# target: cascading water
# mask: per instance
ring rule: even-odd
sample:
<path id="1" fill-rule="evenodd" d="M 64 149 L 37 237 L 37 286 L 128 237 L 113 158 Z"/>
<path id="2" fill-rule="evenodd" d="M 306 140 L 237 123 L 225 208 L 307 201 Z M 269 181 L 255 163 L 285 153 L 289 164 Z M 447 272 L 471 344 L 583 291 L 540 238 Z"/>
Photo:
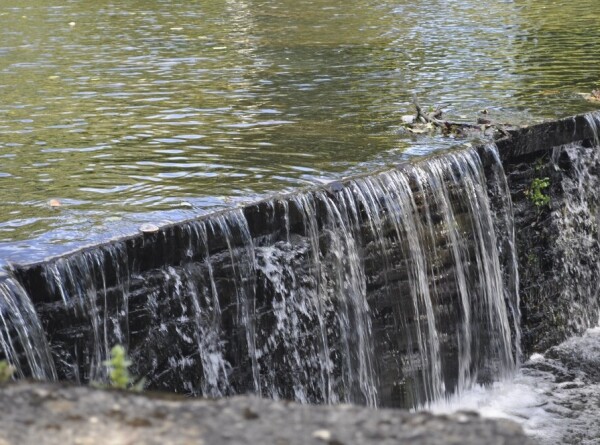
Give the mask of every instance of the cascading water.
<path id="1" fill-rule="evenodd" d="M 15 369 L 17 376 L 21 378 L 28 376 L 36 379 L 53 381 L 57 379 L 55 365 L 43 330 L 37 315 L 29 297 L 26 292 L 18 282 L 12 278 L 0 277 L 0 348 L 7 360 Z"/>
<path id="2" fill-rule="evenodd" d="M 61 364 L 64 371 L 63 377 L 80 382 L 101 382 L 106 380 L 106 368 L 103 363 L 108 358 L 111 347 L 116 344 L 128 345 L 128 287 L 129 273 L 127 265 L 127 255 L 122 243 L 117 243 L 98 250 L 89 250 L 76 257 L 59 258 L 45 269 L 46 286 L 53 292 L 60 297 L 64 312 L 71 319 L 71 323 L 81 327 L 82 332 L 71 332 L 67 334 L 73 336 L 73 349 L 60 351 L 54 354 L 56 362 Z M 110 290 L 107 286 L 107 276 L 110 272 L 116 281 Z M 85 368 L 77 365 L 81 362 L 86 363 Z"/>
<path id="3" fill-rule="evenodd" d="M 586 118 L 587 123 L 593 134 L 593 139 L 595 143 L 595 147 L 600 147 L 600 111 L 595 111 L 597 112 L 592 112 L 585 115 L 585 120 Z"/>
<path id="4" fill-rule="evenodd" d="M 107 244 L 37 265 L 44 280 L 44 301 L 36 303 L 47 325 L 57 326 L 47 339 L 52 348 L 47 360 L 27 356 L 37 378 L 65 378 L 83 382 L 106 380 L 103 364 L 115 343 L 125 344 L 135 365 L 134 373 L 146 377 L 149 387 L 215 397 L 248 392 L 309 403 L 340 403 L 416 407 L 469 388 L 474 382 L 488 382 L 515 371 L 519 335 L 516 269 L 501 263 L 502 254 L 514 260 L 514 230 L 510 224 L 510 198 L 504 183 L 495 190 L 502 198 L 492 207 L 482 161 L 475 149 L 449 153 L 420 163 L 263 203 L 256 207 L 267 224 L 257 225 L 250 209 L 237 209 L 165 229 L 155 234 Z M 20 294 L 28 332 L 35 312 L 24 291 L 3 287 L 4 306 Z M 15 320 L 4 321 L 2 345 L 6 358 L 16 360 L 9 333 L 15 326 Z M 502 166 L 496 153 L 491 159 L 495 174 L 502 178 Z"/>
<path id="5" fill-rule="evenodd" d="M 517 367 L 522 356 L 521 313 L 520 307 L 518 259 L 513 206 L 509 184 L 496 145 L 492 143 L 484 146 L 484 156 L 490 156 L 492 160 L 487 182 L 490 201 L 492 208 L 494 227 L 495 232 L 499 235 L 497 240 L 498 254 L 501 260 L 502 274 L 504 278 L 504 297 L 512 327 L 514 351 Z"/>
<path id="6" fill-rule="evenodd" d="M 516 362 L 511 352 L 511 334 L 503 298 L 503 286 L 495 236 L 482 167 L 477 154 L 473 151 L 452 154 L 404 169 L 354 181 L 345 191 L 345 202 L 363 209 L 371 238 L 381 257 L 383 290 L 393 306 L 397 345 L 383 345 L 391 355 L 399 352 L 404 358 L 398 363 L 400 374 L 397 379 L 415 379 L 404 388 L 407 405 L 418 405 L 443 397 L 446 392 L 462 391 L 476 381 L 478 371 L 488 373 L 485 380 L 513 371 Z M 491 336 L 480 343 L 475 342 L 484 332 L 489 332 Z M 406 281 L 395 278 L 398 273 L 406 273 Z"/>
<path id="7" fill-rule="evenodd" d="M 523 232 L 519 245 L 529 247 L 523 239 L 534 233 L 543 233 L 547 237 L 541 247 L 539 238 L 530 242 L 536 248 L 528 251 L 521 256 L 522 272 L 529 287 L 524 288 L 526 321 L 548 318 L 542 333 L 530 328 L 528 335 L 544 346 L 524 361 L 514 376 L 488 385 L 475 385 L 469 390 L 429 405 L 436 414 L 460 409 L 475 410 L 485 416 L 509 418 L 522 424 L 526 432 L 543 444 L 571 443 L 591 445 L 600 443 L 600 375 L 598 371 L 600 362 L 600 265 L 597 260 L 600 253 L 600 182 L 598 176 L 600 169 L 600 111 L 586 115 L 584 120 L 591 138 L 558 146 L 538 157 L 534 164 L 530 161 L 507 167 L 515 189 L 519 189 L 519 181 L 523 181 L 529 188 L 534 178 L 545 178 L 552 188 L 549 202 L 545 208 L 532 210 L 533 205 L 524 200 L 513 214 Z M 538 338 L 550 335 L 560 338 L 552 345 Z M 502 223 L 503 218 L 496 218 L 496 224 Z M 499 186 L 503 181 L 491 181 Z"/>

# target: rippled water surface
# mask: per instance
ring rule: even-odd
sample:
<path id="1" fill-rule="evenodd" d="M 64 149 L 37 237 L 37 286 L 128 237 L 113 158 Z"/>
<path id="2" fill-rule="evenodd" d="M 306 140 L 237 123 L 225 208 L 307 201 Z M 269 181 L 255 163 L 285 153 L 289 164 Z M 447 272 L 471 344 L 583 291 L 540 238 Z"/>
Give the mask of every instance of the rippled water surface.
<path id="1" fill-rule="evenodd" d="M 433 150 L 451 142 L 432 139 L 414 139 L 398 132 L 400 117 L 410 112 L 410 96 L 416 92 L 424 104 L 445 104 L 453 119 L 474 120 L 479 109 L 486 108 L 497 121 L 523 123 L 592 110 L 594 106 L 578 94 L 600 87 L 600 23 L 597 0 L 524 0 L 483 2 L 468 0 L 393 1 L 385 0 L 274 0 L 136 1 L 118 2 L 35 0 L 2 0 L 0 13 L 0 256 L 14 258 L 44 255 L 57 250 L 56 245 L 75 244 L 128 230 L 145 219 L 158 222 L 192 216 L 212 208 L 254 198 L 269 191 L 287 190 Z M 49 199 L 58 199 L 63 206 L 51 209 Z"/>

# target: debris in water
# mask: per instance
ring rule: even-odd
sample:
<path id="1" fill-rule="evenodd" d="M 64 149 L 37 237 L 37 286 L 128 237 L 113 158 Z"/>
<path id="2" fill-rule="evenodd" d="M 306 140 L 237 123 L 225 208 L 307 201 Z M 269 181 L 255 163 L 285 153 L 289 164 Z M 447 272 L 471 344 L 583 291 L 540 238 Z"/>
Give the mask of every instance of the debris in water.
<path id="1" fill-rule="evenodd" d="M 61 202 L 57 199 L 51 199 L 48 203 L 49 206 L 54 208 L 63 206 L 62 205 Z"/>
<path id="2" fill-rule="evenodd" d="M 157 233 L 159 229 L 160 228 L 156 225 L 150 223 L 146 223 L 141 225 L 139 229 L 142 233 L 146 234 L 150 234 Z"/>
<path id="3" fill-rule="evenodd" d="M 591 102 L 593 102 L 600 103 L 600 89 L 595 89 L 597 90 L 594 90 L 590 93 L 577 93 L 585 99 Z"/>
<path id="4" fill-rule="evenodd" d="M 402 122 L 407 131 L 414 134 L 432 133 L 439 130 L 444 136 L 455 137 L 483 137 L 490 136 L 494 137 L 505 136 L 510 136 L 505 127 L 510 127 L 505 124 L 493 124 L 488 118 L 479 117 L 476 124 L 454 122 L 443 120 L 443 107 L 431 108 L 429 112 L 424 111 L 415 95 L 412 100 L 416 111 L 416 116 L 402 116 Z M 480 110 L 480 114 L 488 115 L 488 109 Z M 407 120 L 410 117 L 412 121 Z"/>

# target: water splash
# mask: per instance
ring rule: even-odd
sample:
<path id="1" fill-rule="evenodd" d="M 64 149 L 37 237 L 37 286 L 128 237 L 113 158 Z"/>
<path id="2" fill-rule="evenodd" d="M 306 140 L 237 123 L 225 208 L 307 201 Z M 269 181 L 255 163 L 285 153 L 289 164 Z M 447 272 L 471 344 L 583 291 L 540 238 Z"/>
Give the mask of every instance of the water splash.
<path id="1" fill-rule="evenodd" d="M 560 254 L 553 271 L 555 276 L 550 279 L 560 283 L 556 306 L 562 312 L 556 315 L 563 319 L 562 328 L 564 334 L 562 338 L 575 333 L 580 333 L 595 324 L 600 313 L 600 290 L 597 285 L 600 274 L 600 265 L 596 260 L 600 247 L 600 215 L 597 210 L 600 205 L 599 183 L 597 172 L 600 167 L 600 112 L 594 112 L 584 115 L 592 134 L 592 146 L 586 143 L 576 142 L 553 148 L 550 160 L 550 166 L 557 174 L 554 186 L 556 190 L 551 202 L 552 208 L 560 211 L 561 218 L 555 218 L 553 222 L 556 235 L 553 240 L 556 250 Z"/>
<path id="2" fill-rule="evenodd" d="M 523 365 L 513 379 L 500 381 L 490 385 L 477 385 L 459 396 L 454 396 L 431 405 L 430 409 L 437 414 L 449 413 L 458 410 L 469 410 L 478 412 L 485 417 L 510 419 L 522 425 L 526 433 L 532 436 L 542 444 L 572 443 L 587 444 L 596 444 L 600 435 L 600 426 L 598 419 L 600 408 L 596 402 L 600 394 L 600 374 L 598 373 L 600 356 L 600 327 L 589 329 L 581 336 L 573 337 L 543 354 L 534 354 Z"/>
<path id="3" fill-rule="evenodd" d="M 596 147 L 600 147 L 600 111 L 596 111 L 594 112 L 588 113 L 584 116 L 587 123 L 592 132 L 593 137 Z"/>
<path id="4" fill-rule="evenodd" d="M 273 246 L 259 248 L 259 267 L 272 300 L 275 322 L 270 329 L 262 329 L 262 354 L 266 357 L 277 353 L 281 354 L 283 363 L 269 362 L 271 380 L 282 374 L 290 375 L 295 398 L 301 401 L 334 403 L 345 402 L 364 403 L 375 407 L 377 403 L 377 385 L 371 341 L 371 324 L 369 307 L 366 298 L 366 281 L 355 233 L 359 228 L 355 210 L 333 200 L 327 192 L 317 192 L 313 195 L 295 197 L 292 204 L 302 217 L 304 237 L 286 238 Z M 285 387 L 270 386 L 276 390 L 269 395 L 277 398 L 286 396 Z M 284 205 L 284 220 L 289 221 L 289 207 Z M 317 221 L 318 214 L 322 215 L 321 221 Z"/>

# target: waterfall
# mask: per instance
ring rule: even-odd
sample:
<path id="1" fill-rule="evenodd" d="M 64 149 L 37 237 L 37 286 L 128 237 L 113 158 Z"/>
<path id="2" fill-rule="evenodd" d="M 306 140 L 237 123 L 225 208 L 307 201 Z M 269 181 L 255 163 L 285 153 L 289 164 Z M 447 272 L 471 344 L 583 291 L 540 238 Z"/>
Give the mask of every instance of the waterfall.
<path id="1" fill-rule="evenodd" d="M 541 191 L 551 198 L 542 207 L 527 199 L 516 201 L 513 214 L 504 214 L 499 208 L 510 209 L 506 204 L 499 206 L 506 178 L 503 171 L 494 169 L 487 174 L 496 233 L 513 233 L 498 245 L 506 283 L 522 281 L 523 321 L 527 329 L 522 339 L 527 352 L 535 354 L 524 357 L 518 371 L 512 378 L 495 382 L 491 385 L 474 385 L 472 389 L 430 404 L 431 411 L 438 414 L 463 410 L 475 410 L 484 417 L 507 418 L 517 422 L 541 444 L 572 443 L 597 443 L 600 433 L 598 396 L 600 392 L 600 331 L 598 327 L 600 312 L 600 265 L 598 261 L 600 253 L 600 181 L 597 174 L 600 169 L 600 112 L 593 112 L 571 121 L 570 135 L 577 129 L 579 135 L 534 156 L 533 163 L 530 152 L 527 160 L 517 157 L 506 161 L 505 165 L 514 197 L 521 191 L 530 189 L 535 178 L 543 178 L 548 185 Z M 513 243 L 515 223 L 520 229 L 516 237 L 520 248 L 521 274 L 508 281 L 506 273 L 514 268 L 510 256 L 502 253 L 508 241 Z M 505 299 L 512 319 L 514 295 L 509 286 L 505 288 Z M 488 156 L 498 156 L 493 146 L 486 150 Z"/>
<path id="2" fill-rule="evenodd" d="M 515 367 L 514 345 L 503 295 L 505 286 L 503 282 L 492 215 L 487 194 L 483 169 L 478 155 L 474 150 L 450 154 L 408 167 L 401 171 L 396 170 L 355 182 L 357 191 L 354 195 L 366 209 L 370 227 L 384 257 L 385 291 L 394 302 L 401 343 L 399 348 L 407 352 L 403 375 L 421 379 L 411 389 L 410 399 L 419 404 L 443 397 L 446 392 L 462 391 L 481 378 L 488 380 L 510 374 Z M 390 277 L 402 270 L 406 271 L 407 281 L 398 281 Z M 391 223 L 392 231 L 386 237 L 379 228 Z M 515 324 L 516 333 L 514 341 L 519 338 L 519 326 Z M 510 203 L 510 195 L 505 195 L 506 203 Z M 380 221 L 381 215 L 386 215 L 387 221 Z"/>
<path id="3" fill-rule="evenodd" d="M 493 215 L 494 229 L 498 235 L 497 244 L 504 279 L 504 297 L 512 324 L 514 355 L 518 365 L 522 357 L 521 313 L 520 306 L 518 258 L 513 206 L 508 181 L 496 145 L 492 143 L 484 146 L 484 152 L 486 156 L 491 157 L 491 170 L 488 176 L 488 192 Z"/>
<path id="4" fill-rule="evenodd" d="M 56 371 L 52 356 L 42 327 L 29 297 L 26 292 L 18 282 L 11 277 L 0 277 L 0 352 L 3 352 L 8 363 L 14 367 L 17 377 L 22 378 L 26 376 L 41 380 L 48 380 L 52 381 L 57 379 Z"/>
<path id="5" fill-rule="evenodd" d="M 600 147 L 600 111 L 595 111 L 585 115 L 585 119 L 593 135 L 593 139 L 595 143 L 595 147 Z"/>
<path id="6" fill-rule="evenodd" d="M 63 309 L 58 315 L 62 318 L 59 322 L 79 327 L 80 332 L 64 332 L 72 337 L 74 349 L 61 351 L 56 360 L 68 368 L 64 377 L 79 382 L 105 382 L 107 378 L 106 368 L 102 363 L 109 358 L 110 349 L 116 344 L 128 345 L 129 330 L 128 325 L 128 289 L 129 273 L 126 250 L 123 243 L 108 244 L 101 249 L 90 249 L 75 257 L 63 257 L 49 264 L 43 271 L 47 288 L 60 297 Z M 86 363 L 85 368 L 77 365 L 82 362 Z M 106 281 L 114 280 L 110 287 Z"/>
<path id="7" fill-rule="evenodd" d="M 596 326 L 600 312 L 600 287 L 597 282 L 600 275 L 600 265 L 596 259 L 600 250 L 600 215 L 597 210 L 600 206 L 600 182 L 597 177 L 600 166 L 600 112 L 592 112 L 584 116 L 591 135 L 589 143 L 578 141 L 553 148 L 549 161 L 550 178 L 554 172 L 561 174 L 560 182 L 553 197 L 552 207 L 561 211 L 561 217 L 555 220 L 555 235 L 553 239 L 554 248 L 560 259 L 554 268 L 552 279 L 561 284 L 560 292 L 554 299 L 557 316 L 564 318 L 563 329 L 566 335 L 580 333 L 589 327 Z"/>
<path id="8" fill-rule="evenodd" d="M 455 151 L 424 161 L 306 191 L 163 228 L 156 234 L 141 235 L 83 250 L 29 267 L 44 280 L 32 283 L 25 268 L 0 286 L 1 308 L 18 306 L 20 311 L 2 310 L 1 347 L 11 363 L 20 352 L 12 339 L 18 338 L 30 368 L 19 373 L 37 378 L 103 382 L 107 379 L 104 363 L 113 344 L 124 344 L 134 364 L 134 373 L 147 380 L 149 387 L 214 397 L 250 392 L 277 399 L 292 399 L 306 403 L 340 403 L 416 407 L 464 390 L 477 382 L 490 382 L 514 371 L 519 355 L 518 281 L 510 195 L 497 151 L 492 145 L 487 150 L 495 186 L 488 186 L 483 162 L 476 149 Z M 47 337 L 43 335 L 31 299 L 17 281 L 22 279 L 43 315 Z"/>

